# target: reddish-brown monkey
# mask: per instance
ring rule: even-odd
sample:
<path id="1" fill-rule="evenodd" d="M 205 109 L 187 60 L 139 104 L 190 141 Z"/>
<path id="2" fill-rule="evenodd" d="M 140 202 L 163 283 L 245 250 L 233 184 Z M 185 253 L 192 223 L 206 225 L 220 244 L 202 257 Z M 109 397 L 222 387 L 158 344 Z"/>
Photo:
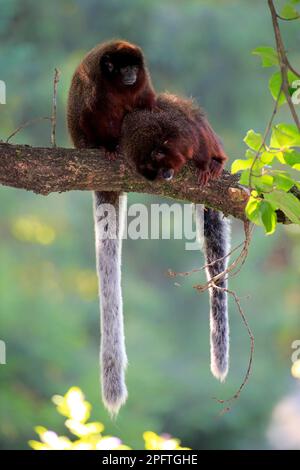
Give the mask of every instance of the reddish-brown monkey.
<path id="1" fill-rule="evenodd" d="M 122 149 L 132 157 L 139 172 L 149 180 L 154 180 L 159 177 L 169 180 L 176 175 L 188 160 L 194 160 L 199 171 L 199 184 L 206 184 L 210 178 L 217 178 L 222 172 L 228 158 L 223 149 L 219 140 L 201 109 L 192 101 L 168 94 L 162 94 L 157 97 L 156 106 L 152 112 L 145 110 L 133 112 L 126 116 L 123 125 Z"/>
<path id="2" fill-rule="evenodd" d="M 188 160 L 194 160 L 199 172 L 199 184 L 205 184 L 212 178 L 217 178 L 223 170 L 227 157 L 218 138 L 200 108 L 191 101 L 167 94 L 158 96 L 155 108 L 151 111 L 144 110 L 132 112 L 125 117 L 123 124 L 121 144 L 122 151 L 133 159 L 139 172 L 150 181 L 159 178 L 170 180 L 176 175 Z M 197 205 L 195 209 L 198 237 L 202 242 L 205 259 L 207 277 L 209 281 L 213 278 L 226 270 L 228 263 L 228 255 L 230 248 L 229 222 L 221 213 L 212 209 Z M 222 278 L 210 288 L 211 367 L 212 372 L 221 382 L 225 379 L 228 370 L 229 344 L 229 335 L 227 290 L 227 278 Z"/>
<path id="3" fill-rule="evenodd" d="M 123 119 L 126 114 L 137 109 L 153 109 L 155 96 L 142 52 L 140 48 L 125 41 L 118 40 L 98 45 L 86 55 L 74 73 L 69 93 L 67 117 L 69 133 L 75 146 L 79 148 L 104 148 L 109 158 L 118 147 Z M 104 404 L 112 414 L 116 414 L 127 397 L 125 378 L 125 370 L 127 362 L 123 328 L 123 313 L 121 289 L 121 251 L 122 223 L 125 212 L 124 203 L 125 196 L 114 192 L 96 192 L 94 198 L 94 212 L 96 239 L 96 257 L 99 282 L 101 317 L 101 346 L 102 392 Z M 114 234 L 110 232 L 115 228 Z"/>
<path id="4" fill-rule="evenodd" d="M 74 73 L 69 93 L 67 118 L 69 131 L 75 147 L 103 147 L 108 151 L 114 152 L 118 145 L 124 116 L 129 112 L 135 109 L 151 109 L 155 101 L 155 96 L 142 52 L 139 47 L 124 41 L 113 41 L 96 46 L 86 55 Z"/>

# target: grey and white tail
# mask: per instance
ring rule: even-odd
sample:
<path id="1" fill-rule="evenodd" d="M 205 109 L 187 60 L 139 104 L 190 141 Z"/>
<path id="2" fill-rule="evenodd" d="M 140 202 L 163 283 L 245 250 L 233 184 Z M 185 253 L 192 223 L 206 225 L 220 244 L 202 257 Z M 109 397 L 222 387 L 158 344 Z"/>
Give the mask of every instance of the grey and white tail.
<path id="1" fill-rule="evenodd" d="M 208 281 L 223 271 L 227 268 L 229 259 L 228 255 L 230 250 L 230 225 L 229 220 L 225 218 L 223 214 L 218 211 L 198 205 L 196 207 L 196 217 L 198 229 L 198 236 L 202 242 L 206 268 L 206 273 Z M 214 376 L 221 381 L 224 381 L 228 373 L 229 361 L 229 334 L 228 305 L 227 292 L 221 289 L 214 287 L 209 287 L 210 301 L 210 339 L 211 361 L 211 371 Z M 227 288 L 227 275 L 214 284 L 221 288 Z"/>
<path id="2" fill-rule="evenodd" d="M 125 374 L 127 363 L 125 344 L 123 320 L 123 307 L 121 285 L 121 261 L 122 237 L 126 204 L 126 195 L 113 192 L 94 192 L 94 212 L 96 247 L 96 258 L 99 287 L 101 319 L 101 342 L 100 353 L 102 396 L 104 404 L 112 416 L 116 415 L 127 398 L 127 391 L 125 381 Z"/>

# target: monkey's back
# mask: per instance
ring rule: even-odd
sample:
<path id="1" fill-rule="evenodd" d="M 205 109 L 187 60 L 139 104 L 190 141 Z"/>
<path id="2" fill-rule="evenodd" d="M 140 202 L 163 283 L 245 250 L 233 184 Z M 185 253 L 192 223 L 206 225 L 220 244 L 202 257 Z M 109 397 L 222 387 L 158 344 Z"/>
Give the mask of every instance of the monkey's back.
<path id="1" fill-rule="evenodd" d="M 127 114 L 123 121 L 122 132 L 122 147 L 123 151 L 131 155 L 134 160 L 139 157 L 141 153 L 148 154 L 155 148 L 157 148 L 166 140 L 179 140 L 178 144 L 194 146 L 195 150 L 198 146 L 197 137 L 197 120 L 202 119 L 202 111 L 190 100 L 184 100 L 173 95 L 167 94 L 162 94 L 157 97 L 156 104 L 153 110 L 137 110 Z"/>

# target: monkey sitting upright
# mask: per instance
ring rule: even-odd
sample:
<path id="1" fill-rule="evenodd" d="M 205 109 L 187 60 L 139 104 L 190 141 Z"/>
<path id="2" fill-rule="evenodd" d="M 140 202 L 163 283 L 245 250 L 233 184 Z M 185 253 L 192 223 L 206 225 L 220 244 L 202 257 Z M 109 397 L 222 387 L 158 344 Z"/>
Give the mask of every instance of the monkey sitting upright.
<path id="1" fill-rule="evenodd" d="M 162 94 L 157 97 L 156 105 L 152 111 L 135 111 L 127 115 L 124 120 L 122 129 L 121 150 L 134 161 L 138 172 L 150 181 L 159 178 L 170 180 L 177 174 L 187 161 L 193 159 L 198 171 L 199 184 L 205 184 L 211 179 L 220 176 L 228 158 L 224 151 L 218 138 L 200 108 L 191 101 L 175 96 L 167 94 Z M 202 242 L 206 265 L 206 272 L 208 280 L 221 273 L 227 268 L 230 245 L 229 223 L 220 212 L 198 205 L 195 210 L 198 236 Z M 223 381 L 228 373 L 229 337 L 227 296 L 227 282 L 226 277 L 216 282 L 216 286 L 210 287 L 210 325 L 211 347 L 211 369 L 215 377 Z"/>
<path id="2" fill-rule="evenodd" d="M 142 52 L 140 48 L 125 41 L 118 40 L 98 45 L 86 55 L 74 73 L 69 93 L 67 117 L 69 133 L 76 148 L 105 148 L 108 158 L 113 157 L 119 143 L 123 118 L 127 113 L 136 109 L 152 109 L 155 102 L 155 96 Z M 121 289 L 121 257 L 122 229 L 125 212 L 126 196 L 115 192 L 94 192 L 94 214 L 96 238 L 96 256 L 101 308 L 101 355 L 102 377 L 102 393 L 104 404 L 112 414 L 116 414 L 126 399 L 125 370 L 127 361 L 123 329 L 123 313 Z M 115 214 L 108 213 L 103 229 L 103 214 L 99 214 L 106 203 L 115 207 Z M 115 238 L 105 237 L 115 223 L 117 223 Z M 119 207 L 120 196 L 122 201 Z M 114 217 L 116 213 L 117 221 Z"/>

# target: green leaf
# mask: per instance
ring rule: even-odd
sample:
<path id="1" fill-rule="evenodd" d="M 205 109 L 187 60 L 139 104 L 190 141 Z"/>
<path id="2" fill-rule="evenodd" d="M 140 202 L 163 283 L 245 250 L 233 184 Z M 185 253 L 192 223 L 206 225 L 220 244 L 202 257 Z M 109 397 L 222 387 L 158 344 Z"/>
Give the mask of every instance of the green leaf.
<path id="1" fill-rule="evenodd" d="M 276 214 L 271 204 L 266 201 L 262 201 L 259 210 L 261 215 L 261 219 L 265 228 L 266 234 L 268 235 L 273 234 L 276 228 L 277 220 Z"/>
<path id="2" fill-rule="evenodd" d="M 281 72 L 277 71 L 270 77 L 269 84 L 269 89 L 273 98 L 276 101 L 278 97 L 282 82 Z M 280 96 L 278 100 L 278 104 L 279 106 L 285 103 L 286 99 L 284 94 L 281 90 Z"/>
<path id="3" fill-rule="evenodd" d="M 260 193 L 267 191 L 269 191 L 273 189 L 273 176 L 266 174 L 262 174 L 257 171 L 251 176 L 251 181 L 250 180 L 250 170 L 246 169 L 242 174 L 239 181 L 241 185 L 249 186 L 251 182 L 251 188 L 254 188 Z"/>
<path id="4" fill-rule="evenodd" d="M 285 164 L 286 163 L 284 157 L 284 152 L 280 151 L 276 152 L 275 151 L 274 155 L 281 164 Z"/>
<path id="5" fill-rule="evenodd" d="M 253 162 L 253 168 L 252 166 L 253 171 L 260 171 L 265 165 L 265 164 L 262 160 L 260 154 L 257 158 L 257 152 L 249 148 L 248 148 L 245 153 L 245 156 L 247 160 L 251 160 L 251 165 Z"/>
<path id="6" fill-rule="evenodd" d="M 261 57 L 263 67 L 272 67 L 270 66 L 278 65 L 278 57 L 277 53 L 275 49 L 271 47 L 266 46 L 264 47 L 259 47 L 255 48 L 252 52 L 253 55 L 257 55 Z"/>
<path id="7" fill-rule="evenodd" d="M 282 190 L 287 192 L 288 191 L 295 185 L 295 182 L 287 173 L 283 172 L 276 172 L 273 177 L 274 179 L 274 184 L 277 189 Z"/>
<path id="8" fill-rule="evenodd" d="M 275 154 L 271 152 L 267 151 L 264 151 L 260 156 L 260 161 L 265 165 L 270 165 L 273 161 L 275 157 Z"/>
<path id="9" fill-rule="evenodd" d="M 253 159 L 244 160 L 240 159 L 236 159 L 232 164 L 231 169 L 231 173 L 235 174 L 236 173 L 243 170 L 250 168 L 253 162 Z"/>
<path id="10" fill-rule="evenodd" d="M 295 169 L 300 170 L 300 153 L 295 150 L 294 150 L 289 149 L 285 151 L 283 155 L 284 157 L 284 162 Z"/>
<path id="11" fill-rule="evenodd" d="M 266 188 L 264 189 L 268 189 L 273 187 L 273 184 L 274 180 L 273 176 L 272 176 L 268 174 L 264 174 L 260 177 L 259 178 L 260 184 Z"/>
<path id="12" fill-rule="evenodd" d="M 249 184 L 250 170 L 248 169 L 246 169 L 241 175 L 239 182 L 241 184 L 245 186 L 248 186 Z"/>
<path id="13" fill-rule="evenodd" d="M 300 133 L 296 125 L 282 123 L 275 126 L 274 125 L 273 129 L 270 146 L 276 148 L 284 148 L 295 147 L 300 146 Z"/>
<path id="14" fill-rule="evenodd" d="M 293 6 L 292 4 L 288 3 L 284 5 L 280 13 L 280 16 L 286 19 L 296 19 L 300 17 L 299 13 L 297 11 Z"/>
<path id="15" fill-rule="evenodd" d="M 282 83 L 281 71 L 276 71 L 270 78 L 269 83 L 269 87 L 271 94 L 275 101 L 277 100 Z M 295 89 L 291 87 L 292 83 L 299 77 L 289 70 L 287 74 L 288 82 L 290 86 L 289 92 L 290 93 L 291 97 L 294 92 Z M 278 105 L 280 106 L 286 102 L 286 99 L 284 94 L 282 90 L 278 101 Z"/>
<path id="16" fill-rule="evenodd" d="M 247 148 L 245 153 L 245 157 L 248 159 L 252 159 L 252 161 L 254 157 L 255 158 L 257 154 L 257 152 L 252 149 L 248 148 Z"/>
<path id="17" fill-rule="evenodd" d="M 246 135 L 244 139 L 244 142 L 252 149 L 258 151 L 260 150 L 263 142 L 263 138 L 262 138 L 261 134 L 257 133 L 253 130 L 249 130 Z"/>
<path id="18" fill-rule="evenodd" d="M 262 200 L 252 196 L 250 196 L 246 206 L 245 211 L 247 218 L 257 225 L 261 225 L 260 204 L 261 206 Z"/>
<path id="19" fill-rule="evenodd" d="M 292 222 L 296 224 L 300 224 L 300 202 L 293 194 L 280 191 L 274 191 L 264 195 L 265 199 L 274 205 L 273 207 L 280 209 Z"/>
<path id="20" fill-rule="evenodd" d="M 246 159 L 238 159 L 233 162 L 231 168 L 231 172 L 234 174 L 241 171 L 252 168 L 253 173 L 255 171 L 259 173 L 260 175 L 260 170 L 265 166 L 265 162 L 261 160 L 260 156 L 256 158 L 257 152 L 251 149 L 247 149 L 245 153 L 245 155 Z M 271 160 L 267 158 L 268 162 Z"/>
<path id="21" fill-rule="evenodd" d="M 273 176 L 272 176 L 268 174 L 261 174 L 263 175 L 256 176 L 252 176 L 251 181 L 251 186 L 255 188 L 259 193 L 270 192 L 270 190 L 273 190 Z"/>

